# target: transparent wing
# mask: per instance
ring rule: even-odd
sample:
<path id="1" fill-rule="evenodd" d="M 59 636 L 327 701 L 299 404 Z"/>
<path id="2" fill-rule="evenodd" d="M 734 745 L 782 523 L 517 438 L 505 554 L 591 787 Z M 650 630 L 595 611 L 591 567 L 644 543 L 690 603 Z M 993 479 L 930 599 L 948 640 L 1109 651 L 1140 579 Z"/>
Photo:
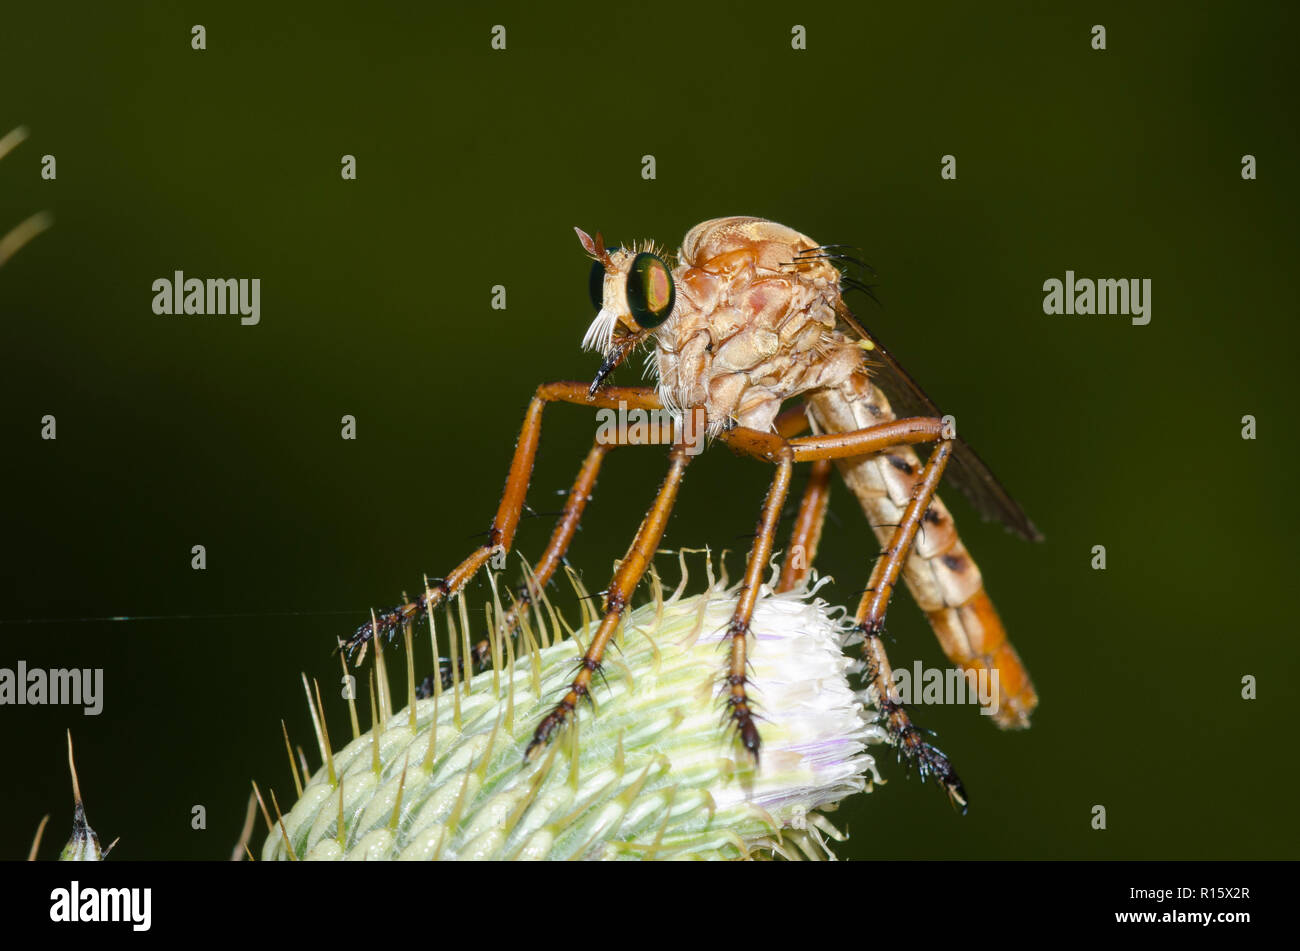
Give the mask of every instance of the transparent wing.
<path id="1" fill-rule="evenodd" d="M 944 478 L 960 489 L 985 520 L 997 520 L 1022 537 L 1031 541 L 1041 541 L 1044 537 L 976 453 L 959 435 Z M 890 401 L 896 416 L 940 416 L 944 415 L 918 384 L 892 356 L 875 335 L 870 333 L 841 301 L 836 310 L 841 319 L 853 332 L 872 344 L 868 358 L 872 363 L 873 379 Z"/>

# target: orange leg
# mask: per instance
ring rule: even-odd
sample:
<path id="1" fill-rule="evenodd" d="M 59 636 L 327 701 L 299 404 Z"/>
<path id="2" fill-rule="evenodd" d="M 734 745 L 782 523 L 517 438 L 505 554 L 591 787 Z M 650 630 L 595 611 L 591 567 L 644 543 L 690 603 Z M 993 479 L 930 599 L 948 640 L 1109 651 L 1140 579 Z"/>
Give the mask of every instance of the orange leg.
<path id="1" fill-rule="evenodd" d="M 777 591 L 784 592 L 793 589 L 807 577 L 816 556 L 828 506 L 830 490 L 830 477 L 833 466 L 831 460 L 822 459 L 813 463 L 791 536 L 791 542 L 783 563 Z"/>
<path id="2" fill-rule="evenodd" d="M 766 496 L 736 607 L 728 628 L 728 635 L 731 641 L 730 660 L 726 681 L 729 693 L 727 700 L 731 719 L 735 724 L 743 746 L 757 760 L 761 743 L 745 688 L 747 680 L 746 667 L 747 640 L 753 613 L 773 546 L 773 541 L 790 485 L 793 463 L 793 453 L 787 444 L 779 453 L 776 472 Z"/>
<path id="3" fill-rule="evenodd" d="M 574 715 L 579 699 L 590 699 L 590 684 L 593 674 L 601 669 L 601 659 L 621 620 L 633 592 L 648 568 L 662 538 L 690 457 L 683 444 L 679 442 L 671 449 L 669 470 L 625 557 L 621 560 L 605 594 L 602 619 L 580 664 L 580 668 L 565 696 L 539 724 L 525 752 L 526 759 L 531 759 L 552 739 L 558 729 Z"/>
<path id="4" fill-rule="evenodd" d="M 831 464 L 828 460 L 818 460 L 813 465 L 808 484 L 803 495 L 777 588 L 778 593 L 790 590 L 805 578 L 814 560 L 824 521 L 828 502 Z M 777 433 L 788 440 L 808 429 L 807 410 L 801 403 L 781 413 L 773 424 Z"/>
<path id="5" fill-rule="evenodd" d="M 927 512 L 954 446 L 953 441 L 944 441 L 938 445 L 926 463 L 919 483 L 887 547 L 875 564 L 868 586 L 855 615 L 856 626 L 864 638 L 863 649 L 888 734 L 901 755 L 917 763 L 922 779 L 932 776 L 943 786 L 952 804 L 964 813 L 967 803 L 965 791 L 957 774 L 943 753 L 924 741 L 920 732 L 913 724 L 901 701 L 893 681 L 893 673 L 882 640 L 887 609 L 920 525 Z"/>
<path id="6" fill-rule="evenodd" d="M 570 490 L 559 520 L 546 547 L 534 568 L 531 579 L 517 589 L 516 603 L 507 610 L 501 621 L 500 630 L 504 637 L 514 634 L 520 622 L 520 614 L 544 589 L 565 557 L 586 507 L 592 496 L 597 476 L 605 456 L 614 446 L 598 442 L 593 444 Z M 477 667 L 484 665 L 490 657 L 491 645 L 487 639 L 481 639 L 471 647 L 470 656 L 461 660 L 461 676 L 467 680 Z M 432 675 L 417 688 L 417 697 L 423 699 L 433 694 Z M 444 687 L 450 686 L 454 677 L 449 660 L 440 673 Z"/>
<path id="7" fill-rule="evenodd" d="M 974 578 L 975 591 L 968 588 L 950 602 L 932 592 L 919 601 L 948 659 L 970 678 L 990 677 L 992 693 L 984 708 L 1001 728 L 1024 728 L 1038 699 L 1027 670 L 1014 649 L 967 553 L 958 540 L 950 517 L 931 489 L 927 495 L 928 508 L 921 511 L 923 547 L 931 549 L 918 560 L 936 566 L 929 570 L 965 579 Z M 866 438 L 866 434 L 895 431 L 899 437 L 896 445 L 942 439 L 945 434 L 940 419 L 921 417 L 901 420 L 870 429 L 791 440 L 798 461 L 829 458 L 851 459 L 856 441 L 869 452 L 882 452 L 877 440 Z M 912 498 L 923 491 L 924 468 L 914 473 L 912 465 L 889 454 L 893 468 L 908 474 L 908 490 Z M 890 526 L 886 544 L 891 549 L 899 547 L 898 526 Z M 893 591 L 892 584 L 880 602 L 878 622 L 883 626 L 884 610 Z M 898 559 L 906 563 L 913 546 L 910 539 Z M 919 561 L 914 557 L 903 570 L 912 573 Z M 948 552 L 942 554 L 933 546 L 946 543 Z M 890 521 L 903 522 L 901 513 Z"/>
<path id="8" fill-rule="evenodd" d="M 923 780 L 932 776 L 943 785 L 952 803 L 964 812 L 967 798 L 959 778 L 943 753 L 924 741 L 909 717 L 892 682 L 892 671 L 881 637 L 885 614 L 900 572 L 953 449 L 952 440 L 941 440 L 944 424 L 938 418 L 920 417 L 904 419 L 857 431 L 796 438 L 788 441 L 777 435 L 738 428 L 722 437 L 731 447 L 764 460 L 780 463 L 785 457 L 783 450 L 791 450 L 795 461 L 822 461 L 877 452 L 902 444 L 939 441 L 890 544 L 876 564 L 869 587 L 856 614 L 857 628 L 862 632 L 869 673 L 890 740 L 901 756 L 917 764 Z"/>
<path id="9" fill-rule="evenodd" d="M 576 382 L 562 382 L 541 385 L 537 390 L 527 409 L 499 507 L 484 543 L 444 578 L 432 580 L 428 590 L 414 602 L 405 604 L 379 615 L 374 622 L 361 625 L 341 647 L 350 657 L 363 647 L 376 632 L 391 640 L 405 625 L 418 621 L 441 602 L 459 594 L 465 585 L 496 553 L 510 550 L 521 515 L 540 439 L 542 415 L 547 402 L 563 402 L 600 408 L 662 409 L 662 405 L 654 391 L 648 388 L 609 387 L 594 395 L 588 395 L 588 385 Z M 570 528 L 577 528 L 575 519 Z"/>

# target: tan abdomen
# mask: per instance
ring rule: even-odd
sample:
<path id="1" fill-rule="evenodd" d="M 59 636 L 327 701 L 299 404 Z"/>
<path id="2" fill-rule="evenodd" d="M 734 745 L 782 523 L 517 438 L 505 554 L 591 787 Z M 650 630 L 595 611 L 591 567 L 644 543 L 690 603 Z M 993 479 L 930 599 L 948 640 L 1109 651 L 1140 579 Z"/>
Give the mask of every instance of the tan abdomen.
<path id="1" fill-rule="evenodd" d="M 1037 703 L 1036 692 L 983 586 L 981 573 L 959 537 L 951 515 L 939 497 L 935 495 L 903 571 L 908 590 L 925 613 L 949 660 L 966 672 L 996 671 L 996 680 L 989 678 L 995 722 L 1003 728 L 1024 727 Z M 836 461 L 843 478 L 860 503 L 881 545 L 887 545 L 920 477 L 922 465 L 914 451 L 906 445 L 885 452 Z M 856 374 L 837 389 L 810 394 L 809 401 L 816 425 L 825 432 L 846 432 L 892 421 L 895 416 L 885 396 L 863 374 Z"/>

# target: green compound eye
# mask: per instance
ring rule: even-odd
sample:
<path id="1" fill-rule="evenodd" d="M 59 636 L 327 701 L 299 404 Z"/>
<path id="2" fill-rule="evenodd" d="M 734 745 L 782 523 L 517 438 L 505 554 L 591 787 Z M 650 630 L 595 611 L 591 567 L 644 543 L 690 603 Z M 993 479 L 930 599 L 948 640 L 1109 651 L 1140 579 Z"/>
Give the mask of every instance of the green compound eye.
<path id="1" fill-rule="evenodd" d="M 603 264 L 599 261 L 594 261 L 589 275 L 589 292 L 594 309 L 598 312 L 603 305 L 603 285 L 606 271 Z M 612 255 L 621 249 L 616 247 L 607 250 Z"/>
<path id="2" fill-rule="evenodd" d="M 660 258 L 648 252 L 642 252 L 634 258 L 627 279 L 627 302 L 631 315 L 642 328 L 648 329 L 656 327 L 663 323 L 672 312 L 675 299 L 675 288 L 670 270 Z"/>

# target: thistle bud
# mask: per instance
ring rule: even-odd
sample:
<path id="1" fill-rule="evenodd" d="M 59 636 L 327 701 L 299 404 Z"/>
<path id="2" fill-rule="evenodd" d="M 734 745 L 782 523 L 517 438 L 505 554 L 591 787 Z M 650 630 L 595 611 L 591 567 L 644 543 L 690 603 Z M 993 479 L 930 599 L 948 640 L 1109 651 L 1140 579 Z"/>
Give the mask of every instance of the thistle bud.
<path id="1" fill-rule="evenodd" d="M 832 857 L 827 840 L 843 838 L 822 813 L 879 779 L 867 745 L 885 739 L 848 681 L 856 666 L 843 652 L 850 624 L 810 590 L 760 596 L 751 624 L 749 693 L 760 718 L 762 753 L 756 764 L 728 728 L 720 690 L 737 590 L 712 582 L 704 595 L 663 597 L 655 580 L 653 601 L 629 613 L 591 688 L 592 708 L 583 707 L 542 754 L 525 763 L 524 751 L 538 722 L 565 692 L 595 621 L 548 647 L 543 611 L 536 610 L 520 635 L 518 657 L 507 637 L 494 644 L 493 668 L 394 714 L 386 705 L 382 656 L 376 656 L 378 725 L 333 753 L 316 704 L 312 712 L 324 764 L 305 785 L 291 810 L 275 817 L 261 856 L 266 859 L 731 859 L 749 857 Z M 409 696 L 414 696 L 413 665 L 408 661 Z"/>

